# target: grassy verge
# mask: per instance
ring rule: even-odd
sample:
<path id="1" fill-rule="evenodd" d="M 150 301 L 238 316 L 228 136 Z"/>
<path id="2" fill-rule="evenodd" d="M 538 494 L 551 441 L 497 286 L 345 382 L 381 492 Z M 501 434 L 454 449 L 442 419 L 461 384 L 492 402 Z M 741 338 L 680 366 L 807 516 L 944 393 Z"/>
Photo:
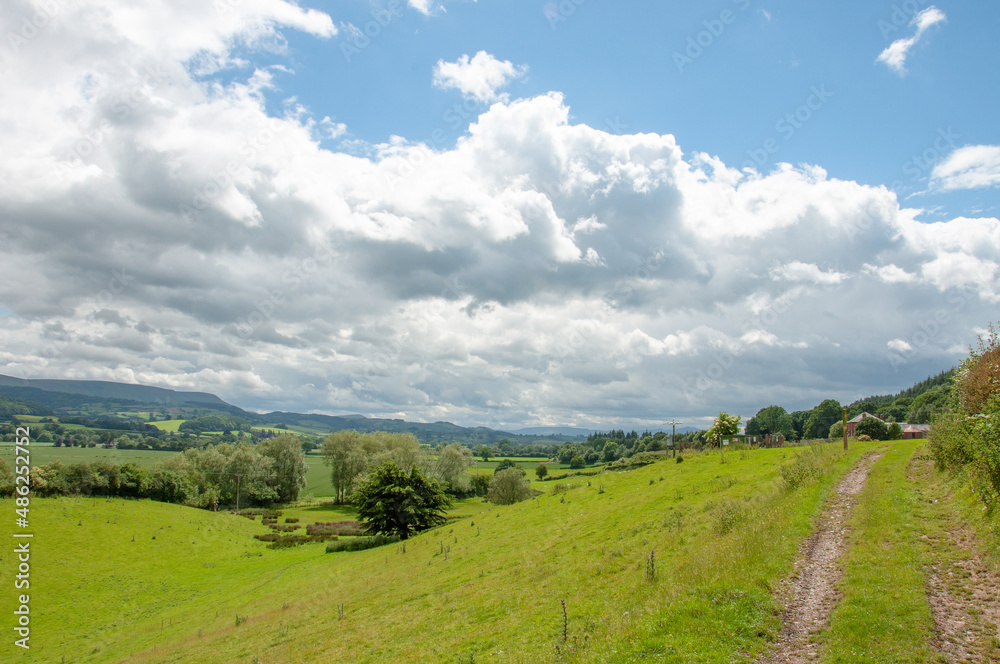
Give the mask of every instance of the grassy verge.
<path id="1" fill-rule="evenodd" d="M 896 441 L 873 468 L 855 509 L 847 542 L 848 549 L 841 561 L 844 574 L 839 588 L 844 597 L 832 613 L 829 626 L 819 637 L 824 647 L 823 662 L 856 664 L 893 662 L 898 664 L 933 662 L 939 661 L 930 644 L 933 632 L 933 622 L 925 591 L 925 556 L 921 542 L 925 527 L 936 527 L 927 510 L 928 502 L 920 500 L 916 485 L 908 478 L 907 468 L 915 451 L 924 441 Z"/>

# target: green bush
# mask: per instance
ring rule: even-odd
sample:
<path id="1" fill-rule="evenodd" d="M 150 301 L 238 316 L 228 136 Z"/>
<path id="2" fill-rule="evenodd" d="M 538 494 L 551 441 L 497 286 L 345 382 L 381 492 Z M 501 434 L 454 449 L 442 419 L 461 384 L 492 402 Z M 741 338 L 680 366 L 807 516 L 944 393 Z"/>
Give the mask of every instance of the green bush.
<path id="1" fill-rule="evenodd" d="M 780 472 L 785 489 L 793 490 L 813 479 L 819 478 L 823 473 L 815 453 L 810 451 L 798 454 L 794 460 L 781 466 Z"/>
<path id="2" fill-rule="evenodd" d="M 736 500 L 727 500 L 717 503 L 711 502 L 705 506 L 711 513 L 713 531 L 720 535 L 725 535 L 749 519 L 751 512 L 750 507 L 742 501 Z"/>
<path id="3" fill-rule="evenodd" d="M 326 547 L 326 552 L 329 553 L 345 551 L 359 551 L 379 547 L 387 544 L 399 542 L 399 537 L 396 535 L 384 535 L 380 534 L 369 537 L 356 537 L 348 539 L 329 542 Z"/>

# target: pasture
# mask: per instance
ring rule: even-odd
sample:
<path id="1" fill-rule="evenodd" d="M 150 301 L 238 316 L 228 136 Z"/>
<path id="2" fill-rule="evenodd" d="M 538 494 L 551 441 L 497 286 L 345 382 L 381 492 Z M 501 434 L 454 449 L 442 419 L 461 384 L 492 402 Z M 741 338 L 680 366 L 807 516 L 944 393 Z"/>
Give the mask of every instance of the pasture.
<path id="1" fill-rule="evenodd" d="M 804 449 L 755 450 L 731 454 L 723 465 L 717 453 L 686 456 L 683 464 L 667 460 L 637 470 L 566 480 L 566 491 L 552 490 L 514 506 L 500 507 L 473 500 L 457 504 L 453 513 L 469 516 L 422 534 L 405 543 L 366 551 L 326 554 L 322 544 L 271 550 L 251 536 L 264 530 L 260 523 L 232 515 L 150 502 L 75 498 L 33 499 L 32 662 L 108 662 L 287 663 L 304 661 L 537 662 L 675 661 L 719 662 L 752 661 L 776 634 L 779 624 L 772 590 L 790 569 L 798 546 L 839 477 L 864 453 L 878 444 L 856 444 L 845 455 L 836 444 Z M 822 477 L 793 491 L 782 489 L 780 467 L 798 453 L 819 454 Z M 306 506 L 283 512 L 307 522 L 343 520 L 351 511 L 339 506 Z M 0 556 L 0 585 L 10 584 L 11 554 L 5 548 Z M 12 501 L 2 502 L 4 518 L 12 518 Z"/>

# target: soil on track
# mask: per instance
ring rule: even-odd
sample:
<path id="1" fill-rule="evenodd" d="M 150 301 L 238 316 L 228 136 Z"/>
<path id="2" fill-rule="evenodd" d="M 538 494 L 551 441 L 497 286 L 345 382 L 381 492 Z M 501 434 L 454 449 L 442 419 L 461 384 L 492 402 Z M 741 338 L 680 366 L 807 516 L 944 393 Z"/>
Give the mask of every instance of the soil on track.
<path id="1" fill-rule="evenodd" d="M 845 540 L 852 510 L 874 464 L 883 455 L 874 453 L 867 455 L 845 476 L 837 487 L 833 499 L 820 518 L 814 534 L 803 543 L 792 574 L 783 587 L 781 594 L 785 599 L 785 609 L 782 616 L 783 630 L 778 641 L 767 657 L 760 661 L 770 664 L 801 664 L 819 660 L 819 645 L 813 642 L 812 637 L 826 626 L 830 612 L 838 600 L 836 585 L 842 573 L 837 563 L 845 548 Z"/>

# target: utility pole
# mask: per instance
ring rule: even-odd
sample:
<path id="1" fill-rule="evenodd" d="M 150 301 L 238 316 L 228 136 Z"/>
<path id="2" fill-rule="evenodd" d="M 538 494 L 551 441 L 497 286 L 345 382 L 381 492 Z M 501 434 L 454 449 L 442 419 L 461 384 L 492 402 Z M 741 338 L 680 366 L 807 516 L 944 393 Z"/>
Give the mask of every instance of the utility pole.
<path id="1" fill-rule="evenodd" d="M 672 426 L 671 443 L 673 450 L 673 457 L 676 457 L 677 452 L 676 435 L 676 424 L 683 424 L 683 422 L 679 422 L 672 418 L 672 421 L 665 423 Z"/>

